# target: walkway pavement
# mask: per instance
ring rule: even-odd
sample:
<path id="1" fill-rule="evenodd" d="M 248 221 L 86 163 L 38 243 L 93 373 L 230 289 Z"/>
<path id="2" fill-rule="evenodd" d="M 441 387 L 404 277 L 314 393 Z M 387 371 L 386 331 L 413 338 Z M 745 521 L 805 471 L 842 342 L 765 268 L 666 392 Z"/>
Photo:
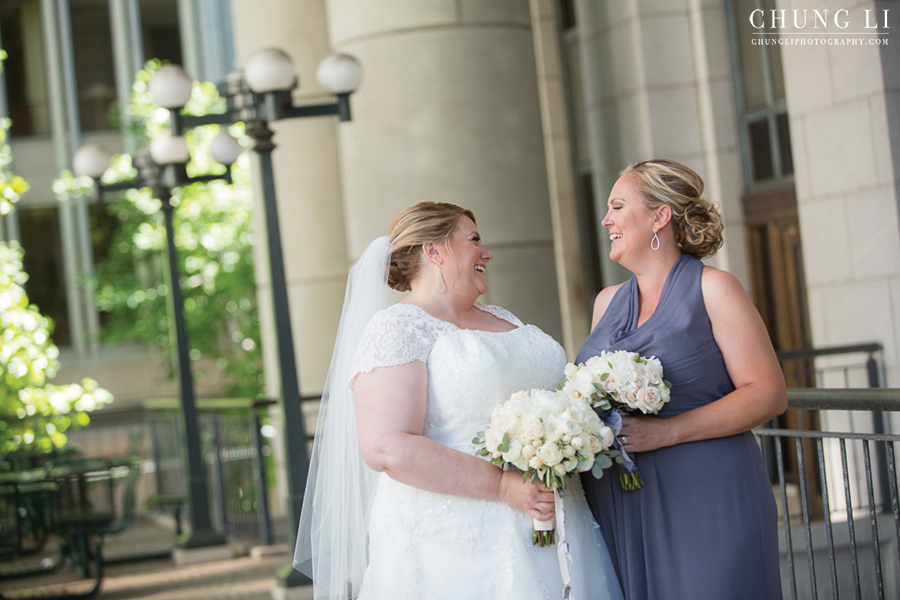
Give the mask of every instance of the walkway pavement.
<path id="1" fill-rule="evenodd" d="M 96 598 L 107 600 L 210 600 L 224 599 L 245 600 L 271 600 L 271 588 L 276 584 L 275 571 L 290 560 L 290 555 L 282 545 L 280 551 L 257 558 L 247 556 L 208 563 L 178 567 L 170 558 L 135 561 L 108 565 L 105 569 L 102 588 Z M 5 599 L 13 600 L 41 598 L 67 592 L 74 593 L 91 588 L 86 581 L 80 580 L 72 568 L 65 567 L 55 574 L 17 579 L 3 578 L 4 573 L 38 564 L 41 560 L 54 556 L 51 548 L 46 554 L 15 563 L 0 563 L 0 591 Z M 111 560 L 164 551 L 170 548 L 174 539 L 173 532 L 148 519 L 141 519 L 127 533 L 108 537 L 104 547 L 104 557 Z M 303 588 L 303 598 L 313 599 L 311 586 Z M 239 551 L 246 548 L 237 545 Z"/>

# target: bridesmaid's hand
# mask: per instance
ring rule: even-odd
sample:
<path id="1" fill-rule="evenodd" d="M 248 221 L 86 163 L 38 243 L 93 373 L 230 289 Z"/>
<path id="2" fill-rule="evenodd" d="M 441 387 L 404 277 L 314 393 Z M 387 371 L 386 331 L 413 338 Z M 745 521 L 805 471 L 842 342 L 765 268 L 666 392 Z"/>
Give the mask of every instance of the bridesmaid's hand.
<path id="1" fill-rule="evenodd" d="M 522 474 L 515 471 L 502 472 L 501 485 L 501 499 L 505 502 L 526 512 L 534 518 L 540 521 L 546 521 L 553 517 L 555 508 L 553 491 L 543 485 L 523 482 Z"/>
<path id="2" fill-rule="evenodd" d="M 619 440 L 626 452 L 630 453 L 649 451 L 672 445 L 675 441 L 671 439 L 672 429 L 668 420 L 649 416 L 622 417 L 622 428 L 618 436 Z"/>

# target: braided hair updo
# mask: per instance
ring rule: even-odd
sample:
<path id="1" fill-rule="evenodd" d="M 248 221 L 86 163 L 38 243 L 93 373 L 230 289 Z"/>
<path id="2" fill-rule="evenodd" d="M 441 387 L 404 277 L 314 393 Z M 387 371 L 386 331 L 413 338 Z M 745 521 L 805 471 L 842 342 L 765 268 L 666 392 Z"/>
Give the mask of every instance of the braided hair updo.
<path id="1" fill-rule="evenodd" d="M 700 259 L 714 254 L 723 244 L 722 232 L 724 224 L 720 213 L 714 204 L 701 197 L 704 187 L 703 179 L 691 169 L 675 161 L 664 159 L 654 159 L 632 164 L 622 171 L 621 175 L 634 174 L 633 181 L 645 199 L 649 208 L 654 209 L 662 205 L 670 206 L 672 213 L 672 220 L 676 242 L 682 252 Z"/>
<path id="2" fill-rule="evenodd" d="M 403 210 L 394 218 L 389 231 L 393 247 L 387 284 L 397 291 L 408 291 L 420 268 L 420 257 L 422 244 L 429 243 L 447 245 L 461 216 L 465 216 L 475 222 L 474 214 L 470 210 L 448 203 L 426 202 L 417 203 Z"/>

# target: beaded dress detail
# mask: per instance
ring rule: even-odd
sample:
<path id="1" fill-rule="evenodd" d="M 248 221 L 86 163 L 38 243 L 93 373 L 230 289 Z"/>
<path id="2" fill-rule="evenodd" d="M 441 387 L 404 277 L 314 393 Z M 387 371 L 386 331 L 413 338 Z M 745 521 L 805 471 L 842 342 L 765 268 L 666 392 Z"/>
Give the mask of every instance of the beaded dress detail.
<path id="1" fill-rule="evenodd" d="M 563 586 L 555 547 L 541 548 L 531 544 L 532 518 L 508 504 L 434 493 L 407 486 L 381 474 L 369 521 L 369 561 L 359 600 L 435 599 L 472 599 L 547 600 L 560 597 Z M 424 435 L 449 447 L 474 455 L 473 437 L 487 426 L 492 410 L 516 391 L 536 388 L 553 389 L 567 361 L 562 347 L 534 325 L 526 325 L 506 310 L 492 305 L 479 308 L 517 327 L 509 332 L 466 330 L 436 318 L 415 305 L 398 304 L 375 314 L 364 332 L 354 362 L 353 374 L 418 361 L 425 362 L 428 373 L 428 393 Z M 576 600 L 622 598 L 601 534 L 590 515 L 578 477 L 570 478 L 566 498 L 566 528 L 573 558 L 572 585 Z"/>

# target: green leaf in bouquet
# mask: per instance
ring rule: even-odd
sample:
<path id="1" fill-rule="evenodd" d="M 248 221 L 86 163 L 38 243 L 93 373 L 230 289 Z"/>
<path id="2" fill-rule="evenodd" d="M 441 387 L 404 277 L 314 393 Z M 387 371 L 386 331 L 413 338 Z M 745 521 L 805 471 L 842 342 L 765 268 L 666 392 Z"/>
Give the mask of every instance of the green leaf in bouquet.
<path id="1" fill-rule="evenodd" d="M 610 374 L 608 373 L 603 373 L 605 374 L 601 375 L 601 381 L 605 382 L 609 377 Z"/>
<path id="2" fill-rule="evenodd" d="M 558 391 L 562 390 L 565 385 L 568 379 L 564 376 L 558 380 L 557 385 L 557 391 Z"/>
<path id="3" fill-rule="evenodd" d="M 498 447 L 499 452 L 508 452 L 510 448 L 510 441 L 508 432 L 504 434 L 502 442 Z"/>
<path id="4" fill-rule="evenodd" d="M 602 478 L 604 470 L 596 460 L 591 470 L 592 475 L 597 479 Z"/>
<path id="5" fill-rule="evenodd" d="M 636 355 L 633 359 L 634 362 L 636 363 L 640 363 L 642 362 L 642 358 L 640 355 Z"/>
<path id="6" fill-rule="evenodd" d="M 595 458 L 594 469 L 599 465 L 601 469 L 605 469 L 612 466 L 613 462 L 612 458 L 606 454 L 598 454 Z"/>
<path id="7" fill-rule="evenodd" d="M 624 464 L 624 457 L 623 457 L 620 455 L 619 455 L 615 457 L 615 460 L 617 464 Z"/>
<path id="8" fill-rule="evenodd" d="M 489 452 L 484 448 L 480 448 L 476 453 L 476 455 L 481 456 L 488 456 L 489 454 Z"/>
<path id="9" fill-rule="evenodd" d="M 598 410 L 599 408 L 599 412 L 604 412 L 612 408 L 610 401 L 604 398 L 597 401 L 593 404 L 593 409 Z"/>
<path id="10" fill-rule="evenodd" d="M 667 380 L 663 380 L 664 385 L 665 384 L 667 388 L 671 389 L 673 386 L 673 384 Z"/>

